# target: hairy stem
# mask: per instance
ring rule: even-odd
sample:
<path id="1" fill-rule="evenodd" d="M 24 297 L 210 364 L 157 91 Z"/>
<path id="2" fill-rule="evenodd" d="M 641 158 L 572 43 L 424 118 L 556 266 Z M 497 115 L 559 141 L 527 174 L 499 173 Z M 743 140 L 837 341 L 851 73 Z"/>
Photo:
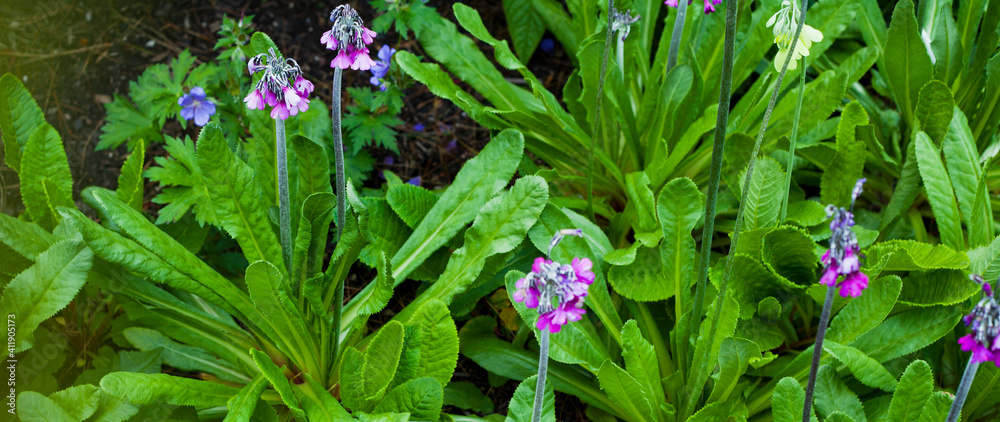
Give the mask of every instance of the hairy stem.
<path id="1" fill-rule="evenodd" d="M 962 408 L 967 397 L 968 393 L 976 374 L 979 364 L 971 356 L 970 358 L 956 393 L 956 395 L 947 417 L 946 422 L 958 422 Z"/>
<path id="2" fill-rule="evenodd" d="M 539 344 L 540 346 L 539 362 L 532 418 L 532 422 L 539 422 L 541 418 L 543 403 L 545 383 L 548 365 L 549 343 L 549 332 L 543 328 L 540 332 Z"/>
<path id="3" fill-rule="evenodd" d="M 593 186 L 594 182 L 596 138 L 599 136 L 601 117 L 601 108 L 603 97 L 603 92 L 611 48 L 612 29 L 612 12 L 614 5 L 614 0 L 608 0 L 608 18 L 606 38 L 599 78 L 599 82 L 595 110 L 595 115 L 589 152 L 589 160 L 587 176 L 588 212 L 590 219 L 594 222 L 595 216 L 593 198 Z"/>
<path id="4" fill-rule="evenodd" d="M 686 21 L 686 14 L 688 6 L 688 3 L 684 1 L 678 1 L 677 12 L 675 19 L 670 41 L 666 67 L 665 72 L 669 72 L 676 64 L 679 51 L 679 47 Z M 727 5 L 727 16 L 728 14 L 728 7 Z"/>
<path id="5" fill-rule="evenodd" d="M 332 127 L 334 143 L 337 199 L 336 230 L 336 241 L 339 242 L 346 222 L 346 176 L 344 168 L 343 146 L 341 126 L 341 111 L 342 69 L 336 68 L 333 79 L 332 102 Z M 333 280 L 335 292 L 333 300 L 333 322 L 332 326 L 333 334 L 333 363 L 338 360 L 341 323 L 346 279 L 342 280 Z"/>
<path id="6" fill-rule="evenodd" d="M 798 91 L 797 105 L 794 113 L 792 130 L 790 140 L 786 172 L 785 189 L 785 193 L 780 212 L 778 222 L 782 224 L 785 220 L 787 215 L 788 198 L 790 193 L 790 188 L 794 166 L 794 161 L 797 142 L 797 135 L 806 84 L 806 61 L 807 57 L 803 57 L 799 92 Z"/>
<path id="7" fill-rule="evenodd" d="M 275 119 L 276 154 L 278 178 L 279 204 L 279 217 L 280 239 L 282 251 L 282 256 L 285 266 L 286 274 L 291 274 L 292 257 L 291 221 L 287 159 L 286 137 L 284 119 Z"/>
<path id="8" fill-rule="evenodd" d="M 821 315 L 816 338 L 814 345 L 812 361 L 805 394 L 805 403 L 803 413 L 803 422 L 809 422 L 818 368 L 822 354 L 822 344 L 824 340 L 826 331 L 828 327 L 829 319 L 834 298 L 835 287 L 829 285 Z"/>

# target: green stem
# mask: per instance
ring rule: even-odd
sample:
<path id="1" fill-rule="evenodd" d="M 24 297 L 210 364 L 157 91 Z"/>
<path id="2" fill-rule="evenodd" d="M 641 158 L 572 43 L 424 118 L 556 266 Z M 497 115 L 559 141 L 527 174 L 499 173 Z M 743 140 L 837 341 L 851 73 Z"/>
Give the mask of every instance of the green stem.
<path id="1" fill-rule="evenodd" d="M 678 1 L 677 14 L 675 19 L 669 47 L 667 62 L 665 71 L 668 72 L 676 65 L 679 47 L 686 21 L 686 14 L 688 3 L 684 1 Z M 727 7 L 727 15 L 728 13 L 728 5 Z"/>
<path id="2" fill-rule="evenodd" d="M 275 119 L 276 153 L 278 177 L 279 203 L 279 216 L 280 238 L 283 259 L 285 266 L 286 274 L 291 275 L 292 257 L 291 222 L 287 160 L 286 139 L 284 119 Z"/>
<path id="3" fill-rule="evenodd" d="M 778 222 L 783 223 L 787 215 L 788 197 L 790 193 L 790 187 L 792 179 L 792 173 L 794 169 L 794 163 L 797 140 L 797 136 L 806 85 L 806 61 L 807 57 L 803 57 L 800 82 L 800 88 L 798 93 L 797 104 L 795 109 L 789 147 L 785 186 L 785 194 L 780 211 Z"/>
<path id="4" fill-rule="evenodd" d="M 803 422 L 809 422 L 810 418 L 815 385 L 819 365 L 822 355 L 822 344 L 824 340 L 826 331 L 828 327 L 829 319 L 834 298 L 835 286 L 829 286 L 825 299 L 824 306 L 821 315 L 816 338 L 813 349 L 813 356 L 805 394 L 805 403 L 803 413 Z"/>
<path id="5" fill-rule="evenodd" d="M 593 200 L 593 186 L 594 182 L 596 138 L 599 136 L 599 132 L 601 120 L 601 108 L 603 96 L 603 92 L 611 48 L 612 29 L 612 12 L 614 5 L 614 0 L 609 0 L 605 43 L 599 79 L 595 109 L 595 116 L 589 152 L 589 160 L 587 178 L 588 206 L 588 215 L 593 222 L 595 219 Z"/>
<path id="6" fill-rule="evenodd" d="M 339 243 L 346 220 L 346 174 L 344 168 L 343 145 L 341 127 L 341 102 L 342 80 L 342 69 L 336 68 L 333 79 L 332 102 L 332 127 L 334 143 L 337 201 L 337 214 L 336 241 Z M 333 352 L 332 356 L 334 365 L 339 357 L 340 335 L 344 296 L 344 290 L 346 282 L 346 278 L 342 280 L 335 280 L 333 306 L 333 337 Z"/>
<path id="7" fill-rule="evenodd" d="M 965 370 L 957 391 L 956 390 L 956 395 L 949 412 L 946 422 L 958 422 L 962 408 L 967 397 L 968 392 L 971 386 L 980 363 L 975 361 L 971 356 L 970 359 Z"/>
<path id="8" fill-rule="evenodd" d="M 532 417 L 532 422 L 540 422 L 541 418 L 544 397 L 545 383 L 547 372 L 549 348 L 549 331 L 543 328 L 540 332 L 539 346 L 540 345 L 539 363 Z"/>

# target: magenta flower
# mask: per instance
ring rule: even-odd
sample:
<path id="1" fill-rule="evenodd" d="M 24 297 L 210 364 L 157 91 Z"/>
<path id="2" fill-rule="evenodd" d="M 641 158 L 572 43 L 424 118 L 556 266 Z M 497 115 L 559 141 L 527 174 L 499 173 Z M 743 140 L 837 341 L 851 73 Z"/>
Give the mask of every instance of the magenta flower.
<path id="1" fill-rule="evenodd" d="M 704 13 L 707 14 L 717 11 L 714 6 L 721 4 L 722 0 L 703 0 L 704 6 Z M 666 0 L 665 3 L 667 6 L 677 8 L 678 6 L 678 0 Z M 689 4 L 693 1 L 689 0 Z"/>
<path id="2" fill-rule="evenodd" d="M 182 108 L 179 115 L 186 121 L 194 118 L 194 123 L 198 126 L 203 126 L 208 123 L 210 116 L 214 114 L 216 110 L 215 104 L 210 101 L 206 100 L 206 94 L 203 88 L 199 87 L 193 87 L 188 94 L 183 95 L 177 102 Z"/>
<path id="3" fill-rule="evenodd" d="M 265 110 L 265 105 L 272 107 L 270 114 L 272 118 L 284 120 L 308 109 L 309 100 L 308 96 L 314 89 L 314 85 L 303 77 L 301 69 L 293 59 L 281 60 L 271 48 L 268 53 L 261 54 L 250 59 L 248 63 L 248 69 L 251 73 L 264 72 L 252 91 L 244 99 L 248 109 L 255 110 Z"/>
<path id="4" fill-rule="evenodd" d="M 526 307 L 539 310 L 539 316 L 536 325 L 539 330 L 546 330 L 552 333 L 559 332 L 562 326 L 569 322 L 579 321 L 585 313 L 583 302 L 588 293 L 589 285 L 594 282 L 593 263 L 587 258 L 574 258 L 569 266 L 541 257 L 534 260 L 531 272 L 517 281 L 515 292 L 511 295 L 512 301 L 524 303 Z M 550 245 L 554 246 L 564 235 L 583 235 L 579 230 L 564 230 L 557 233 Z"/>
<path id="5" fill-rule="evenodd" d="M 992 360 L 996 366 L 1000 367 L 1000 309 L 989 283 L 984 281 L 981 276 L 974 274 L 969 278 L 983 286 L 983 297 L 963 320 L 966 326 L 970 327 L 971 334 L 961 337 L 958 341 L 963 351 L 972 352 L 972 362 L 980 363 Z"/>
<path id="6" fill-rule="evenodd" d="M 331 63 L 331 67 L 341 69 L 368 70 L 377 64 L 371 59 L 367 45 L 372 43 L 377 34 L 364 26 L 364 22 L 359 16 L 356 10 L 345 4 L 337 7 L 331 12 L 330 19 L 333 23 L 332 28 L 322 34 L 320 41 L 330 50 L 338 50 L 338 54 Z"/>
<path id="7" fill-rule="evenodd" d="M 860 249 L 856 235 L 850 228 L 854 225 L 853 214 L 848 210 L 830 205 L 827 209 L 827 215 L 833 217 L 830 226 L 832 232 L 829 250 L 822 256 L 821 261 L 825 268 L 820 283 L 831 287 L 835 286 L 839 287 L 839 294 L 843 297 L 855 297 L 860 296 L 863 290 L 867 288 L 869 279 L 865 274 L 860 271 Z M 866 180 L 862 178 L 857 182 L 852 192 L 852 200 L 849 208 L 853 209 L 854 202 L 861 193 L 862 187 Z M 837 280 L 841 276 L 845 276 L 838 285 Z"/>

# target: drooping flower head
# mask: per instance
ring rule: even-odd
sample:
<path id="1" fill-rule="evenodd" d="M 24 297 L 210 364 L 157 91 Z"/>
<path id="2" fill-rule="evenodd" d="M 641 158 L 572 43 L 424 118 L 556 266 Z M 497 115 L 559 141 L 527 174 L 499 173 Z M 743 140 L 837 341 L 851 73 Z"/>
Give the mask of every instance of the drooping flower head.
<path id="1" fill-rule="evenodd" d="M 338 51 L 338 56 L 330 63 L 333 68 L 360 70 L 368 70 L 376 64 L 370 57 L 367 45 L 372 43 L 376 33 L 364 26 L 364 22 L 355 10 L 348 5 L 344 4 L 337 7 L 331 12 L 330 19 L 333 23 L 332 28 L 324 33 L 321 38 L 321 42 L 325 44 L 328 49 Z"/>
<path id="2" fill-rule="evenodd" d="M 378 54 L 378 59 L 370 70 L 373 75 L 370 80 L 371 84 L 374 85 L 379 86 L 380 90 L 384 91 L 388 88 L 383 80 L 389 72 L 391 65 L 391 59 L 397 50 L 391 48 L 387 45 L 383 45 Z"/>
<path id="3" fill-rule="evenodd" d="M 268 49 L 268 53 L 259 54 L 248 61 L 248 69 L 251 75 L 260 72 L 264 72 L 252 91 L 245 97 L 244 101 L 249 109 L 264 110 L 266 105 L 273 107 L 271 114 L 272 118 L 284 120 L 308 109 L 309 100 L 308 96 L 314 89 L 314 85 L 303 77 L 300 66 L 291 58 L 283 60 L 272 49 Z"/>
<path id="4" fill-rule="evenodd" d="M 215 104 L 206 99 L 206 94 L 203 88 L 199 87 L 193 87 L 188 93 L 179 98 L 178 103 L 181 107 L 180 115 L 185 121 L 194 119 L 194 123 L 198 126 L 203 126 L 208 123 L 210 116 L 214 114 L 216 110 Z"/>
<path id="5" fill-rule="evenodd" d="M 832 217 L 830 228 L 832 232 L 829 249 L 822 257 L 821 261 L 825 267 L 820 283 L 829 286 L 838 286 L 840 295 L 844 297 L 857 297 L 868 285 L 868 277 L 860 271 L 860 249 L 856 235 L 851 228 L 855 224 L 852 212 L 846 209 L 829 205 L 826 210 L 828 217 Z M 858 180 L 852 192 L 850 209 L 853 210 L 854 202 L 861 193 L 866 179 L 862 178 Z M 837 281 L 840 276 L 844 276 L 840 282 Z"/>
<path id="6" fill-rule="evenodd" d="M 979 363 L 992 360 L 996 366 L 1000 367 L 1000 306 L 997 302 L 989 283 L 984 281 L 980 275 L 974 273 L 969 277 L 983 287 L 983 297 L 967 316 L 963 318 L 965 325 L 970 327 L 971 333 L 962 337 L 958 341 L 963 351 L 972 352 L 972 361 Z"/>
<path id="7" fill-rule="evenodd" d="M 584 299 L 587 295 L 589 286 L 594 281 L 593 264 L 588 258 L 573 258 L 570 264 L 564 264 L 538 256 L 534 261 L 531 272 L 516 282 L 516 290 L 512 295 L 512 299 L 517 302 L 523 302 L 529 308 L 538 308 L 539 315 L 536 325 L 539 330 L 546 330 L 552 333 L 559 332 L 562 326 L 569 322 L 579 321 L 585 313 L 583 306 Z M 566 235 L 582 236 L 582 229 L 566 229 L 556 233 L 549 245 L 549 252 Z"/>
<path id="8" fill-rule="evenodd" d="M 613 7 L 613 1 L 610 5 L 610 30 L 613 32 L 617 31 L 621 33 L 621 40 L 624 41 L 626 39 L 630 32 L 631 25 L 638 21 L 642 17 L 638 15 L 633 17 L 628 9 L 623 13 Z"/>
<path id="9" fill-rule="evenodd" d="M 703 0 L 704 11 L 705 15 L 716 11 L 715 6 L 721 4 L 722 0 Z M 665 3 L 667 6 L 677 8 L 678 6 L 678 0 L 666 0 Z M 688 4 L 692 3 L 692 0 L 689 0 Z"/>
<path id="10" fill-rule="evenodd" d="M 791 50 L 791 44 L 796 32 L 801 13 L 797 2 L 785 0 L 778 12 L 773 15 L 766 23 L 767 27 L 773 27 L 774 40 L 779 50 L 773 62 L 776 69 L 780 72 L 788 55 L 793 54 L 787 70 L 793 70 L 797 68 L 797 61 L 804 56 L 808 56 L 812 43 L 822 41 L 823 35 L 820 31 L 804 23 L 793 53 Z"/>

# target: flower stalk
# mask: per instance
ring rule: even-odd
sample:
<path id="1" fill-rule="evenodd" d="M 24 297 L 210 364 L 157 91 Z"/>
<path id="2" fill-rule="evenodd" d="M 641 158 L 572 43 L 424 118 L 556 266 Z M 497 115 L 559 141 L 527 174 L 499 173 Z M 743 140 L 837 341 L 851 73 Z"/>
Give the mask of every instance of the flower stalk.
<path id="1" fill-rule="evenodd" d="M 787 163 L 785 186 L 785 193 L 781 208 L 780 207 L 779 223 L 783 223 L 787 215 L 787 209 L 793 172 L 795 161 L 795 152 L 797 148 L 797 140 L 798 130 L 806 85 L 806 59 L 803 57 L 803 67 L 800 73 L 800 88 L 798 92 L 797 104 L 794 113 L 792 130 L 790 138 Z"/>
<path id="2" fill-rule="evenodd" d="M 287 161 L 287 149 L 285 127 L 283 119 L 275 119 L 276 158 L 277 162 L 279 201 L 279 220 L 280 240 L 282 251 L 282 255 L 285 265 L 286 272 L 290 274 L 292 270 L 292 250 L 291 227 L 289 188 Z"/>
<path id="3" fill-rule="evenodd" d="M 946 420 L 946 422 L 958 422 L 965 401 L 980 364 L 974 357 L 970 357 L 964 372 L 953 402 Z"/>
<path id="4" fill-rule="evenodd" d="M 683 34 L 684 28 L 686 21 L 686 15 L 688 7 L 688 2 L 682 1 L 677 3 L 677 14 L 675 19 L 668 52 L 667 62 L 665 70 L 667 74 L 676 65 L 679 52 L 679 47 Z"/>
<path id="5" fill-rule="evenodd" d="M 813 348 L 813 353 L 810 372 L 809 373 L 805 395 L 805 403 L 803 413 L 803 422 L 809 422 L 810 418 L 813 399 L 818 368 L 822 355 L 823 350 L 822 347 L 828 325 L 834 298 L 835 286 L 828 286 L 819 324 L 816 339 Z"/>
<path id="6" fill-rule="evenodd" d="M 546 330 L 540 330 L 539 347 L 540 345 L 539 362 L 532 416 L 532 422 L 540 422 L 544 398 L 544 391 L 548 365 L 549 345 L 549 332 Z"/>

